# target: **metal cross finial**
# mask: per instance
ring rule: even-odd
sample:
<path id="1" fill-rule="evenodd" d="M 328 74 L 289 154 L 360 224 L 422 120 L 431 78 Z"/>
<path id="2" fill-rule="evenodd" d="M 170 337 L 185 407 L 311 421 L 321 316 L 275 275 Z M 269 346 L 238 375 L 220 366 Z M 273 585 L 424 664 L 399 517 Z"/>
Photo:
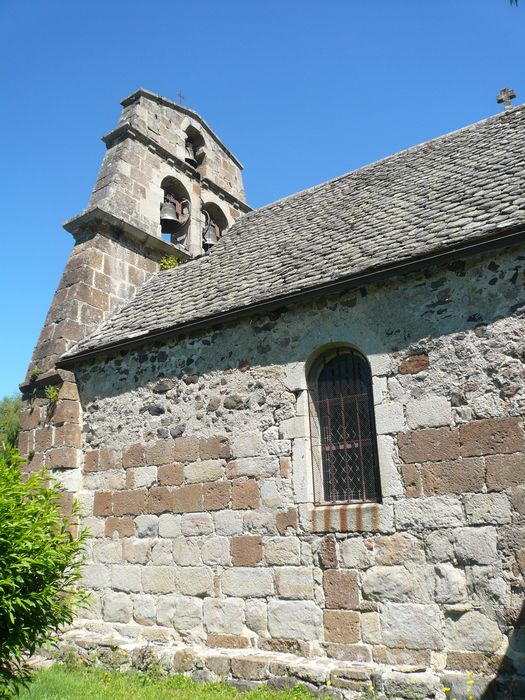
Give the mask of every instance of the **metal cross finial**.
<path id="1" fill-rule="evenodd" d="M 497 103 L 500 104 L 504 103 L 506 111 L 512 107 L 512 100 L 516 98 L 516 93 L 513 89 L 507 88 L 502 88 L 497 96 Z"/>
<path id="2" fill-rule="evenodd" d="M 181 90 L 178 91 L 177 95 L 179 99 L 179 103 L 182 104 L 184 99 L 185 99 L 185 95 L 183 94 Z"/>

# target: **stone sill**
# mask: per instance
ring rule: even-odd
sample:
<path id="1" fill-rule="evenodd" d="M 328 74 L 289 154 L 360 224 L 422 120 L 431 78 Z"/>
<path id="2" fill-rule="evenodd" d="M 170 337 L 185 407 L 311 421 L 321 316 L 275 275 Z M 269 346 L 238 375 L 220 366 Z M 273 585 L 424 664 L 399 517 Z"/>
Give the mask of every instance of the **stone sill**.
<path id="1" fill-rule="evenodd" d="M 183 248 L 147 232 L 109 212 L 99 206 L 95 206 L 86 210 L 78 216 L 65 222 L 63 226 L 65 230 L 71 233 L 75 236 L 89 226 L 96 226 L 98 222 L 106 223 L 124 233 L 128 238 L 144 247 L 155 251 L 159 254 L 168 256 L 173 255 L 180 258 L 185 262 L 191 259 L 190 254 Z M 105 233 L 102 229 L 100 233 Z"/>
<path id="2" fill-rule="evenodd" d="M 318 505 L 308 504 L 302 508 L 301 521 L 305 530 L 313 533 L 338 532 L 342 533 L 357 532 L 376 532 L 391 531 L 393 527 L 393 516 L 392 507 L 381 503 L 371 502 L 367 503 L 331 504 L 322 504 Z"/>
<path id="3" fill-rule="evenodd" d="M 27 380 L 20 384 L 19 388 L 22 393 L 30 391 L 34 389 L 49 385 L 56 385 L 65 382 L 75 382 L 75 376 L 73 372 L 61 369 L 54 368 L 38 376 L 31 380 Z"/>

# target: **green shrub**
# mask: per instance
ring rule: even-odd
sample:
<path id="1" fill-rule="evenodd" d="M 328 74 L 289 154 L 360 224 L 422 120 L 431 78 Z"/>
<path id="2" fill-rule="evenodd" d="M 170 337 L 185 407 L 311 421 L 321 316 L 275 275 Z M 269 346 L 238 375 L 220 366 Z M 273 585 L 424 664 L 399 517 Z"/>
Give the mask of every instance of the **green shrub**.
<path id="1" fill-rule="evenodd" d="M 0 698 L 8 698 L 30 679 L 28 658 L 42 643 L 54 641 L 61 626 L 71 622 L 76 606 L 87 598 L 76 586 L 81 574 L 81 556 L 86 533 L 73 534 L 73 520 L 61 514 L 61 492 L 58 484 L 48 484 L 49 475 L 44 471 L 25 475 L 21 469 L 23 461 L 16 449 L 9 447 L 4 450 L 0 449 Z M 78 515 L 74 507 L 73 519 Z"/>
<path id="2" fill-rule="evenodd" d="M 4 397 L 0 402 L 0 450 L 3 445 L 15 447 L 17 443 L 18 435 L 20 429 L 19 416 L 22 404 L 22 400 L 18 395 L 11 397 Z"/>

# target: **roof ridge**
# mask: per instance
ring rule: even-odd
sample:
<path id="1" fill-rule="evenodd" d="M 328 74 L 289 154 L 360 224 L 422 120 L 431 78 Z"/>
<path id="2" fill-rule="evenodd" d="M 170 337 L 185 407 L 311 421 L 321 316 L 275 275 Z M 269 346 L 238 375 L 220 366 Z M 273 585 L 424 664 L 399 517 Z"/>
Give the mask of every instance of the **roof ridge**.
<path id="1" fill-rule="evenodd" d="M 332 184 L 349 176 L 372 168 L 387 161 L 407 154 L 414 151 L 462 132 L 471 130 L 483 124 L 501 119 L 509 115 L 525 109 L 525 102 L 502 112 L 495 114 L 454 130 L 419 143 L 391 154 L 372 162 L 351 170 L 322 182 L 276 200 L 246 213 L 232 228 L 233 229 L 241 221 L 252 217 L 258 213 L 289 200 L 312 192 L 326 185 Z"/>

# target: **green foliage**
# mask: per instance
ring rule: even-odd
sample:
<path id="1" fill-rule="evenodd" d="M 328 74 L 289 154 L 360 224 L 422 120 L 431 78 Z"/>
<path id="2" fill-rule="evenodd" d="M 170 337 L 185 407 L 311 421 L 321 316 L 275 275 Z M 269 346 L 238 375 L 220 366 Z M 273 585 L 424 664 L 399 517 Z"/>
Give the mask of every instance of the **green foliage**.
<path id="1" fill-rule="evenodd" d="M 84 700 L 94 698 L 98 700 L 176 700 L 233 700 L 314 700 L 314 696 L 302 686 L 286 691 L 271 691 L 265 688 L 243 693 L 224 683 L 197 684 L 188 677 L 178 675 L 161 678 L 153 678 L 147 673 L 123 673 L 98 669 L 67 667 L 56 665 L 48 670 L 38 673 L 33 684 L 28 690 L 21 693 L 21 700 Z"/>
<path id="2" fill-rule="evenodd" d="M 21 397 L 17 396 L 5 397 L 0 401 L 0 450 L 3 445 L 15 447 L 17 443 L 18 435 L 20 429 L 19 416 L 22 404 Z"/>
<path id="3" fill-rule="evenodd" d="M 9 698 L 21 685 L 25 685 L 31 676 L 27 661 L 36 648 L 45 642 L 52 642 L 61 625 L 71 623 L 75 607 L 86 600 L 86 596 L 75 588 L 81 574 L 81 555 L 86 533 L 72 534 L 71 520 L 61 514 L 61 492 L 58 484 L 48 485 L 49 476 L 45 471 L 29 474 L 22 473 L 23 460 L 14 448 L 0 449 L 0 698 Z M 74 509 L 73 518 L 78 514 Z"/>
<path id="4" fill-rule="evenodd" d="M 175 268 L 179 266 L 181 262 L 177 257 L 173 256 L 163 256 L 159 262 L 160 270 L 166 270 Z"/>
<path id="5" fill-rule="evenodd" d="M 51 404 L 56 404 L 58 400 L 60 388 L 54 385 L 46 385 L 44 391 L 45 395 Z"/>
<path id="6" fill-rule="evenodd" d="M 30 372 L 29 376 L 30 380 L 30 381 L 34 381 L 46 371 L 38 367 L 34 367 Z"/>

